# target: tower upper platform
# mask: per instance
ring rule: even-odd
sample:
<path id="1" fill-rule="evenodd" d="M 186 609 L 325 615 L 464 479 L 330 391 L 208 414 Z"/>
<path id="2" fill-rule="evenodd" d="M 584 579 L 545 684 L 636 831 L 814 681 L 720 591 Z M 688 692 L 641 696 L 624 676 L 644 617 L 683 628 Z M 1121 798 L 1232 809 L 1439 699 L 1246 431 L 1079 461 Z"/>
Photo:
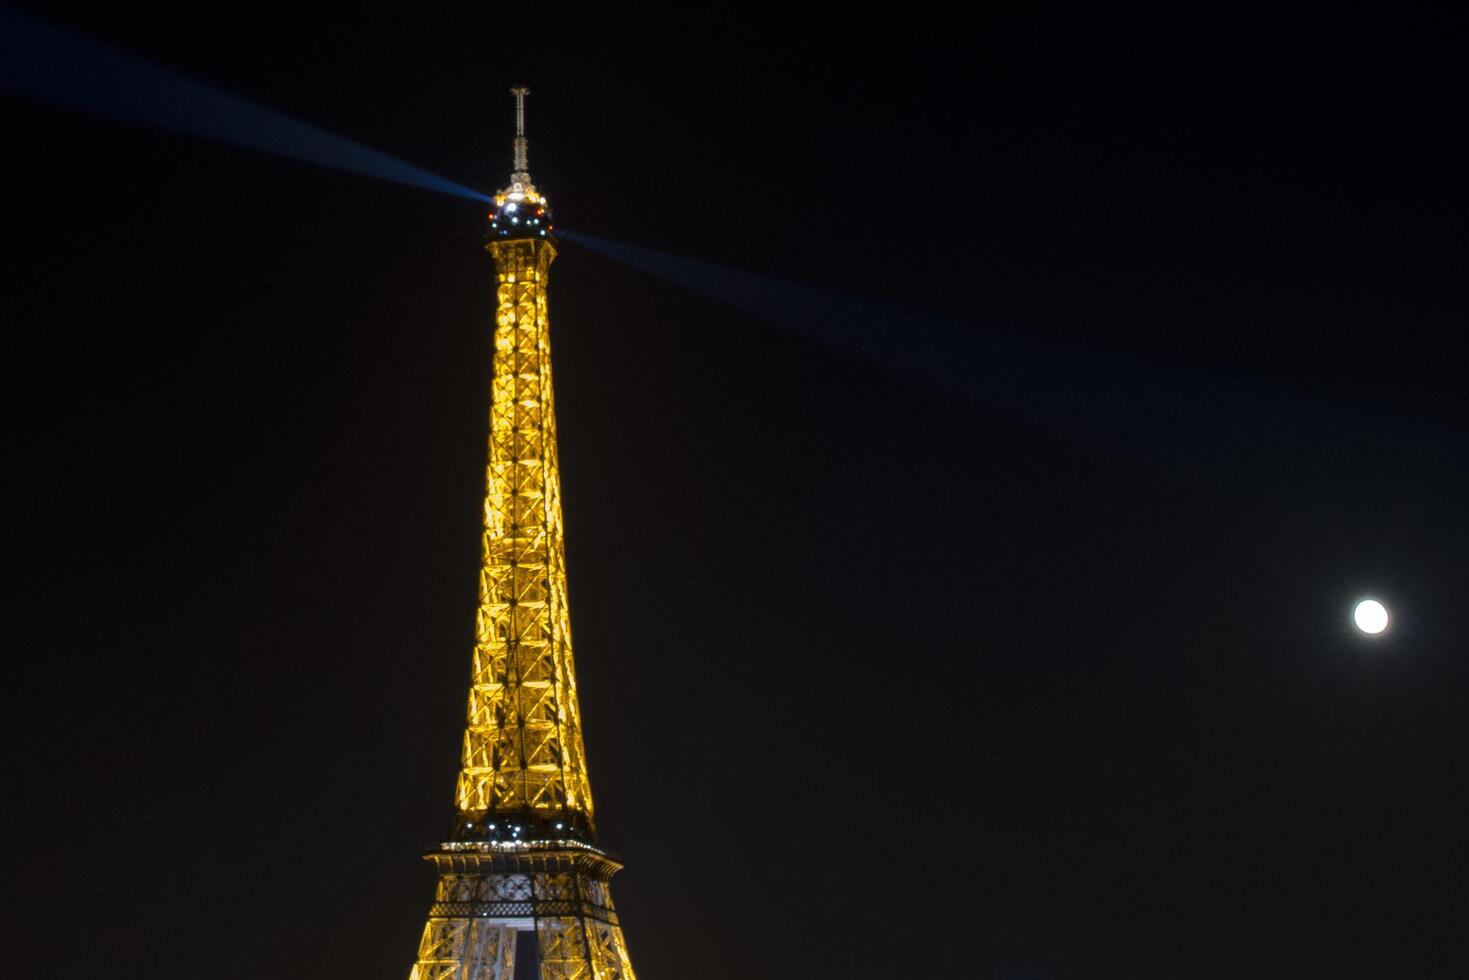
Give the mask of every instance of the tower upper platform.
<path id="1" fill-rule="evenodd" d="M 555 241 L 553 230 L 553 216 L 546 198 L 538 192 L 530 177 L 527 159 L 528 143 L 525 135 L 524 116 L 524 101 L 530 90 L 522 86 L 511 89 L 516 101 L 516 134 L 514 142 L 514 168 L 507 187 L 498 191 L 494 197 L 494 210 L 489 213 L 489 242 L 519 238 L 537 238 Z"/>

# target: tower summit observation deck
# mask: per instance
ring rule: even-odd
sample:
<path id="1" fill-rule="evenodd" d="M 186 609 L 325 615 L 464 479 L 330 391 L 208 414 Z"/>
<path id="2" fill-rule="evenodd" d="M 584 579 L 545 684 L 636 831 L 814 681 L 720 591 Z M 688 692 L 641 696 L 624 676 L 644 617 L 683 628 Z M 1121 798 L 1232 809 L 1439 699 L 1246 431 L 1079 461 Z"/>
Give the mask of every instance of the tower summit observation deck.
<path id="1" fill-rule="evenodd" d="M 634 975 L 607 882 L 622 865 L 598 846 L 584 752 L 569 622 L 547 307 L 547 274 L 557 252 L 550 208 L 529 177 L 524 122 L 525 87 L 511 89 L 517 103 L 514 166 L 509 185 L 495 195 L 486 244 L 497 268 L 491 402 L 478 602 L 467 721 L 449 838 L 427 853 L 439 878 L 410 980 L 497 980 L 538 975 L 543 980 L 632 980 Z"/>

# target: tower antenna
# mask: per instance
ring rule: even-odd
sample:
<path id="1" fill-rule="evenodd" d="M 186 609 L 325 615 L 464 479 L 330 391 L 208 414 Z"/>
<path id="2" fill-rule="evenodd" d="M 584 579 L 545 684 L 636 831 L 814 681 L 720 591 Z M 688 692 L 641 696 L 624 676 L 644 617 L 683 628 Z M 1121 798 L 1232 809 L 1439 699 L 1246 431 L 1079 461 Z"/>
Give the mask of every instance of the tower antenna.
<path id="1" fill-rule="evenodd" d="M 527 153 L 528 145 L 525 133 L 525 98 L 530 92 L 529 88 L 524 86 L 514 86 L 510 90 L 516 101 L 516 133 L 514 141 L 514 154 L 513 171 L 511 179 L 512 184 L 518 183 L 527 185 L 531 183 L 528 171 Z"/>

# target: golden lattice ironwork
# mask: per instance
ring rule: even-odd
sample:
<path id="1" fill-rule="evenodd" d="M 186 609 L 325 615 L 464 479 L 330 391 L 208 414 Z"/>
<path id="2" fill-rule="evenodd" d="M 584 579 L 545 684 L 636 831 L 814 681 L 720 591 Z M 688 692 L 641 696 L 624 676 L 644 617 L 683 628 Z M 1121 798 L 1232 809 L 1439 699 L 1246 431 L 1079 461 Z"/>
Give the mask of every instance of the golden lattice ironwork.
<path id="1" fill-rule="evenodd" d="M 598 847 L 584 751 L 571 646 L 547 307 L 547 275 L 556 251 L 549 206 L 530 181 L 525 160 L 522 89 L 517 89 L 516 168 L 509 187 L 496 196 L 487 247 L 496 264 L 496 305 L 489 440 L 476 631 L 467 722 L 450 838 L 426 855 L 439 873 L 438 885 L 410 980 L 511 980 L 517 957 L 535 956 L 541 980 L 635 980 L 608 882 L 621 865 Z"/>
<path id="2" fill-rule="evenodd" d="M 448 844 L 428 855 L 439 872 L 437 892 L 420 943 L 418 959 L 409 980 L 508 980 L 513 974 L 519 936 L 533 937 L 541 980 L 635 980 L 619 920 L 607 882 L 621 866 L 597 848 L 549 841 L 526 844 Z"/>
<path id="3" fill-rule="evenodd" d="M 572 658 L 552 390 L 546 298 L 547 270 L 556 253 L 551 242 L 538 238 L 491 242 L 489 247 L 496 260 L 498 302 L 478 612 L 467 727 L 455 807 L 468 818 L 488 819 L 495 815 L 560 815 L 564 822 L 592 825 L 593 809 L 586 771 Z"/>

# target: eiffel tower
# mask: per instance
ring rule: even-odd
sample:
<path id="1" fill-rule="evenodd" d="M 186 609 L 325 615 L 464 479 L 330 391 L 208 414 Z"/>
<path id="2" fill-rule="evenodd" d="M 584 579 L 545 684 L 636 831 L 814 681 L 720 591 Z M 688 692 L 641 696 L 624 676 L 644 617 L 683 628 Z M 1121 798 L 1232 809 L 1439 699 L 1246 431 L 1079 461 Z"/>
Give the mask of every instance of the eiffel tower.
<path id="1" fill-rule="evenodd" d="M 449 838 L 425 855 L 438 873 L 437 889 L 409 980 L 633 980 L 634 975 L 608 884 L 621 863 L 598 846 L 584 751 L 571 647 L 547 311 L 547 271 L 556 254 L 552 212 L 528 175 L 524 115 L 525 87 L 511 89 L 516 105 L 514 168 L 508 187 L 495 195 L 486 247 L 496 263 L 496 312 L 488 458 L 478 606 L 467 723 Z"/>

